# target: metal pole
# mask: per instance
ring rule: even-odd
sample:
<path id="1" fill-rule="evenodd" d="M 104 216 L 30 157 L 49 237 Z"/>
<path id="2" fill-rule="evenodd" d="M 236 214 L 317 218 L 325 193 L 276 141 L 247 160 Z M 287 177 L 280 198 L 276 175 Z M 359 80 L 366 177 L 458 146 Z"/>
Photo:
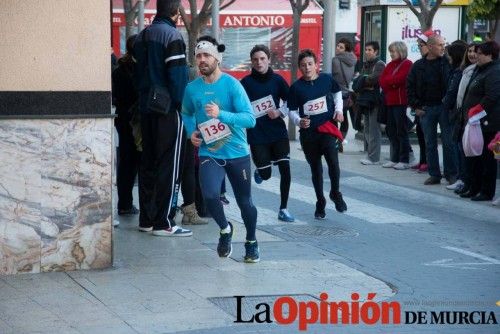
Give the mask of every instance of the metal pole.
<path id="1" fill-rule="evenodd" d="M 212 17 L 212 34 L 214 38 L 218 41 L 219 41 L 219 13 L 220 1 L 218 0 L 212 0 L 211 19 Z"/>
<path id="2" fill-rule="evenodd" d="M 138 0 L 138 32 L 142 31 L 144 28 L 144 0 Z"/>
<path id="3" fill-rule="evenodd" d="M 324 0 L 323 25 L 323 59 L 322 57 L 323 65 L 323 72 L 331 73 L 331 60 L 334 54 L 335 47 L 336 43 L 335 38 L 335 17 L 337 2 L 334 0 Z"/>

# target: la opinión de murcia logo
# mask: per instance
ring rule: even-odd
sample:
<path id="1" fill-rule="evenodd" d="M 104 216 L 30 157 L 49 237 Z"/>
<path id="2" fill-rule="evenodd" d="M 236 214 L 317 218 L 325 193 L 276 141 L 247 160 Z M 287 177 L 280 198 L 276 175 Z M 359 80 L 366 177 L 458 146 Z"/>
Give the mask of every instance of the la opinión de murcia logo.
<path id="1" fill-rule="evenodd" d="M 377 293 L 368 293 L 366 300 L 360 302 L 360 295 L 356 293 L 351 293 L 351 301 L 328 301 L 328 294 L 324 292 L 319 295 L 319 299 L 298 302 L 291 296 L 283 296 L 276 299 L 272 306 L 264 302 L 255 305 L 255 312 L 249 319 L 244 319 L 242 313 L 242 304 L 245 296 L 233 296 L 236 300 L 236 318 L 235 323 L 271 323 L 275 322 L 281 325 L 290 325 L 298 323 L 298 330 L 306 331 L 308 325 L 317 324 L 332 324 L 355 325 L 359 324 L 372 325 L 378 324 L 389 325 L 401 325 L 402 314 L 404 314 L 404 324 L 428 324 L 451 325 L 464 324 L 471 325 L 498 324 L 494 312 L 478 311 L 467 312 L 463 311 L 408 311 L 402 312 L 400 303 L 396 301 L 386 302 L 379 302 L 373 301 Z"/>

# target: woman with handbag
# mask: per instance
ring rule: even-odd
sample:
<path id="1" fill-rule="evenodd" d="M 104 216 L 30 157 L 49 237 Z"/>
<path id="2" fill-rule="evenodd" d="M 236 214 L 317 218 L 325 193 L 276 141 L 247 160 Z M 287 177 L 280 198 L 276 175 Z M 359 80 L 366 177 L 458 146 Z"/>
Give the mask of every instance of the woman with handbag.
<path id="1" fill-rule="evenodd" d="M 384 94 L 384 102 L 387 108 L 387 117 L 386 132 L 390 142 L 391 148 L 390 161 L 381 166 L 388 168 L 394 168 L 398 170 L 403 170 L 409 168 L 409 158 L 410 148 L 408 132 L 408 122 L 406 112 L 407 107 L 406 80 L 413 62 L 406 58 L 408 53 L 406 44 L 400 40 L 389 44 L 389 51 L 392 61 L 387 64 L 380 77 L 379 82 Z"/>
<path id="2" fill-rule="evenodd" d="M 491 201 L 494 196 L 496 188 L 497 164 L 492 151 L 487 149 L 487 145 L 496 135 L 500 128 L 500 74 L 499 45 L 494 41 L 490 41 L 478 45 L 475 47 L 477 59 L 476 68 L 473 73 L 466 91 L 462 106 L 463 128 L 468 123 L 480 122 L 484 143 L 481 155 L 477 156 L 466 157 L 466 164 L 472 167 L 470 170 L 470 190 L 460 195 L 461 197 L 470 198 L 474 201 Z"/>
<path id="3" fill-rule="evenodd" d="M 381 143 L 381 133 L 380 124 L 378 121 L 378 116 L 380 105 L 380 93 L 379 78 L 385 67 L 385 63 L 378 56 L 380 48 L 378 41 L 370 41 L 365 44 L 365 59 L 359 76 L 353 82 L 353 90 L 357 93 L 356 100 L 356 104 L 357 112 L 361 112 L 363 116 L 363 132 L 367 150 L 367 154 L 366 158 L 361 159 L 360 163 L 364 165 L 376 165 L 380 164 Z"/>
<path id="4" fill-rule="evenodd" d="M 340 124 L 340 131 L 345 139 L 349 128 L 348 111 L 354 123 L 354 112 L 352 108 L 352 102 L 350 89 L 350 85 L 354 76 L 355 66 L 357 59 L 352 50 L 352 44 L 350 40 L 346 38 L 340 38 L 336 46 L 335 55 L 332 59 L 332 76 L 341 88 L 342 92 L 344 121 Z"/>

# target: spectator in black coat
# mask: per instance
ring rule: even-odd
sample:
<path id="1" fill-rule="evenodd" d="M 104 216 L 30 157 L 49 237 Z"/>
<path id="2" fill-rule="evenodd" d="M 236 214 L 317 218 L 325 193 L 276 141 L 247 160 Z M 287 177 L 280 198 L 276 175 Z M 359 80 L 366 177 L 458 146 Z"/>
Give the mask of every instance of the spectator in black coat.
<path id="1" fill-rule="evenodd" d="M 128 38 L 126 44 L 127 53 L 119 59 L 117 67 L 112 74 L 112 87 L 113 103 L 116 107 L 116 111 L 115 126 L 117 130 L 119 141 L 117 171 L 118 211 L 118 215 L 127 215 L 138 214 L 139 210 L 133 205 L 133 199 L 132 192 L 137 174 L 140 160 L 140 153 L 137 149 L 130 123 L 132 116 L 133 105 L 137 106 L 138 95 L 133 83 L 133 75 L 135 68 L 135 63 L 130 53 L 133 47 L 136 35 Z"/>
<path id="2" fill-rule="evenodd" d="M 484 143 L 482 155 L 477 157 L 469 157 L 465 158 L 471 163 L 471 183 L 469 191 L 461 195 L 461 197 L 469 197 L 474 201 L 488 201 L 493 199 L 495 193 L 497 169 L 497 163 L 491 151 L 487 149 L 487 145 L 495 136 L 500 129 L 500 74 L 499 45 L 494 41 L 489 41 L 476 46 L 477 64 L 476 68 L 473 74 L 465 96 L 462 108 L 464 121 L 462 125 L 464 128 L 471 114 L 479 112 L 484 116 L 480 120 Z"/>

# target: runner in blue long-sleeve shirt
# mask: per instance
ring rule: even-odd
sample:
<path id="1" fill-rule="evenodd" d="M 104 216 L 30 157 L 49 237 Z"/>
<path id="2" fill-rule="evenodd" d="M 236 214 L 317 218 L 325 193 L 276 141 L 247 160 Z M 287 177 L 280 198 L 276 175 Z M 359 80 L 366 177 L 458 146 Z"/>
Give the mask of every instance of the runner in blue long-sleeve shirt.
<path id="1" fill-rule="evenodd" d="M 221 229 L 217 250 L 220 257 L 229 257 L 232 251 L 231 241 L 234 228 L 232 224 L 227 221 L 219 196 L 222 182 L 226 174 L 231 184 L 247 231 L 245 245 L 246 253 L 244 258 L 245 262 L 256 262 L 260 261 L 258 245 L 255 234 L 257 217 L 257 211 L 252 201 L 251 194 L 251 177 L 250 158 L 245 129 L 255 127 L 255 120 L 249 99 L 239 81 L 229 75 L 222 72 L 219 67 L 222 57 L 221 53 L 226 49 L 210 36 L 199 37 L 195 50 L 196 62 L 201 75 L 187 86 L 183 100 L 182 115 L 187 133 L 195 147 L 199 147 L 200 165 L 199 176 L 202 193 L 210 213 Z"/>

